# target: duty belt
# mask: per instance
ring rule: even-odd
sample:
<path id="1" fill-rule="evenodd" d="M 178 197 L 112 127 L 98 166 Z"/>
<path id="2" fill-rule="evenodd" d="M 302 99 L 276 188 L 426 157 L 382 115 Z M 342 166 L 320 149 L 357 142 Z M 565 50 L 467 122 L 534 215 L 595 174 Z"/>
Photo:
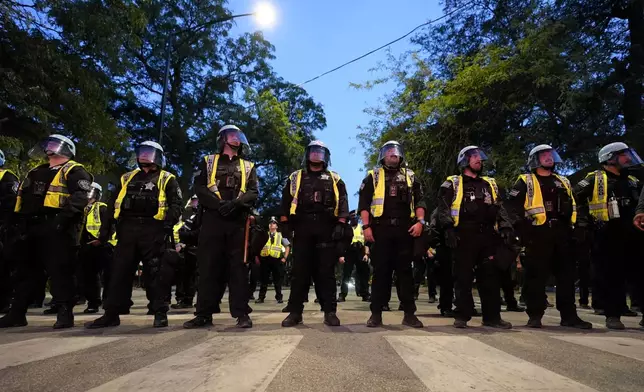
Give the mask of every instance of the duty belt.
<path id="1" fill-rule="evenodd" d="M 407 224 L 407 225 L 411 223 L 411 220 L 407 217 L 403 218 L 393 217 L 384 218 L 380 217 L 381 218 L 374 218 L 372 222 L 376 225 L 391 226 L 402 226 Z"/>

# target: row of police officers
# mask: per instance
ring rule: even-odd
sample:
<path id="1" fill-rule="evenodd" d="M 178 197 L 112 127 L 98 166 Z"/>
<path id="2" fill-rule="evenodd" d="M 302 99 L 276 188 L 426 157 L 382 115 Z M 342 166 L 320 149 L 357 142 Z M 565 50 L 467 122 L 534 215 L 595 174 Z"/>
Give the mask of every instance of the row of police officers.
<path id="1" fill-rule="evenodd" d="M 336 297 L 335 265 L 339 262 L 349 271 L 371 257 L 373 272 L 369 327 L 382 326 L 382 311 L 389 302 L 394 272 L 403 314 L 402 324 L 416 328 L 424 327 L 416 315 L 413 263 L 427 251 L 423 238 L 428 235 L 450 255 L 456 299 L 455 328 L 466 328 L 474 310 L 472 291 L 475 278 L 482 305 L 483 325 L 495 328 L 512 328 L 500 315 L 500 288 L 504 273 L 514 260 L 519 245 L 526 247 L 524 294 L 530 327 L 539 328 L 547 305 L 544 285 L 553 273 L 557 282 L 556 304 L 563 326 L 588 329 L 593 325 L 578 318 L 575 305 L 573 238 L 594 237 L 592 256 L 598 262 L 603 278 L 600 292 L 606 311 L 606 326 L 612 329 L 624 329 L 620 316 L 625 303 L 625 271 L 632 266 L 641 274 L 639 259 L 636 229 L 644 229 L 644 201 L 637 202 L 642 187 L 640 181 L 628 173 L 643 161 L 624 143 L 614 143 L 600 149 L 599 168 L 574 187 L 556 170 L 564 164 L 550 145 L 535 146 L 528 157 L 529 172 L 520 176 L 504 201 L 494 179 L 483 175 L 487 158 L 483 150 L 473 145 L 461 150 L 457 158 L 458 174 L 448 177 L 438 192 L 438 207 L 431 221 L 427 222 L 422 188 L 414 172 L 408 168 L 401 144 L 391 140 L 380 148 L 377 167 L 369 171 L 360 188 L 357 215 L 349 214 L 346 186 L 337 172 L 329 170 L 331 153 L 323 143 L 314 140 L 306 148 L 301 168 L 290 175 L 282 193 L 281 233 L 273 221 L 260 254 L 275 281 L 279 281 L 281 263 L 292 242 L 294 249 L 291 288 L 284 328 L 300 324 L 312 281 L 327 325 L 338 326 L 337 303 L 346 297 L 345 283 Z M 16 267 L 10 311 L 0 320 L 0 327 L 25 326 L 30 294 L 37 283 L 32 272 L 45 269 L 51 278 L 51 289 L 58 316 L 55 328 L 72 327 L 76 292 L 74 282 L 76 251 L 82 240 L 84 259 L 103 260 L 90 269 L 92 277 L 109 263 L 102 316 L 86 325 L 87 329 L 117 326 L 131 305 L 132 275 L 142 260 L 150 314 L 154 315 L 154 327 L 166 327 L 170 292 L 178 268 L 173 264 L 174 239 L 182 212 L 182 194 L 175 176 L 164 169 L 163 147 L 153 141 L 144 142 L 135 148 L 138 168 L 123 175 L 108 204 L 100 204 L 99 187 L 81 164 L 75 162 L 75 143 L 62 135 L 52 135 L 29 152 L 32 157 L 46 157 L 48 162 L 31 170 L 21 183 L 10 171 L 0 171 L 0 210 L 3 227 L 13 227 L 28 247 Z M 226 286 L 229 290 L 229 309 L 239 328 L 252 328 L 249 303 L 248 266 L 255 257 L 249 236 L 251 212 L 258 198 L 258 181 L 255 165 L 246 159 L 251 148 L 243 132 L 235 125 L 226 125 L 218 132 L 217 153 L 203 157 L 193 184 L 199 204 L 199 230 L 191 232 L 198 279 L 195 317 L 183 324 L 186 329 L 210 326 Z M 368 274 L 360 273 L 360 294 L 368 301 Z M 267 288 L 263 287 L 258 302 L 264 301 Z M 100 300 L 97 294 L 89 294 L 95 305 Z M 281 302 L 281 292 L 276 290 L 276 299 Z"/>

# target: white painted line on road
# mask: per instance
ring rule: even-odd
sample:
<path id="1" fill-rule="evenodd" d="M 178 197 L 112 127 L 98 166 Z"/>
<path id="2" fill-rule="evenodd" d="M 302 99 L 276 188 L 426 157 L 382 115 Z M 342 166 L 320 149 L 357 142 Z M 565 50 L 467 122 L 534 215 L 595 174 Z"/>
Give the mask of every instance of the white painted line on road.
<path id="1" fill-rule="evenodd" d="M 296 335 L 294 336 L 247 336 L 227 337 L 219 336 L 138 370 L 113 380 L 91 390 L 92 392 L 133 391 L 175 392 L 180 391 L 202 392 L 221 391 L 231 392 L 238 391 L 264 391 L 303 337 Z"/>
<path id="2" fill-rule="evenodd" d="M 466 336 L 386 336 L 385 338 L 415 374 L 431 392 L 512 391 L 555 391 L 566 392 L 579 391 L 590 392 L 595 390 L 573 380 L 511 355 Z"/>
<path id="3" fill-rule="evenodd" d="M 625 337 L 600 337 L 594 335 L 590 336 L 551 336 L 554 338 L 571 343 L 626 357 L 638 360 L 644 362 L 644 341 Z"/>
<path id="4" fill-rule="evenodd" d="M 92 347 L 122 339 L 122 337 L 71 337 L 67 338 L 53 337 L 44 337 L 0 345 L 0 369 L 46 359 L 56 356 L 86 349 Z"/>

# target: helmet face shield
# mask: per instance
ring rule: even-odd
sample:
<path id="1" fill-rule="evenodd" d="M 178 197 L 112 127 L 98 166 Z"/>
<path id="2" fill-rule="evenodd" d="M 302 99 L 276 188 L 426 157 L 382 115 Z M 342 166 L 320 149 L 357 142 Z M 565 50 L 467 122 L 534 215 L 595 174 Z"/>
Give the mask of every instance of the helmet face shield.
<path id="1" fill-rule="evenodd" d="M 644 163 L 635 150 L 631 148 L 615 153 L 613 158 L 618 166 L 624 169 L 632 167 L 641 165 Z"/>
<path id="2" fill-rule="evenodd" d="M 162 152 L 156 148 L 151 146 L 146 145 L 142 145 L 137 147 L 135 151 L 136 155 L 136 159 L 139 164 L 148 165 L 153 164 L 159 167 L 163 167 L 164 160 Z"/>
<path id="3" fill-rule="evenodd" d="M 321 146 L 310 146 L 306 148 L 305 157 L 305 161 L 310 163 L 318 164 L 322 163 L 327 168 L 330 164 L 330 154 L 329 150 L 325 147 Z"/>
<path id="4" fill-rule="evenodd" d="M 534 170 L 540 167 L 547 169 L 554 169 L 555 165 L 564 163 L 556 150 L 552 149 L 545 149 L 547 150 L 542 150 L 530 155 L 528 165 L 531 170 Z"/>
<path id="5" fill-rule="evenodd" d="M 88 196 L 87 196 L 89 200 L 93 199 L 97 201 L 101 200 L 102 194 L 100 190 L 96 188 L 92 188 L 88 193 Z"/>
<path id="6" fill-rule="evenodd" d="M 30 158 L 38 160 L 43 159 L 47 157 L 56 155 L 60 156 L 64 156 L 70 159 L 74 157 L 74 152 L 68 143 L 60 139 L 53 137 L 49 137 L 44 139 L 29 150 L 28 155 Z"/>
<path id="7" fill-rule="evenodd" d="M 464 168 L 469 166 L 475 170 L 480 170 L 484 162 L 488 160 L 488 158 L 484 151 L 479 148 L 474 148 L 464 152 L 459 160 L 458 165 L 459 167 Z"/>
<path id="8" fill-rule="evenodd" d="M 386 166 L 392 167 L 396 167 L 400 165 L 404 158 L 404 152 L 402 148 L 399 144 L 385 144 L 380 150 L 379 154 L 378 161 L 379 162 Z"/>
<path id="9" fill-rule="evenodd" d="M 240 155 L 248 155 L 250 152 L 250 146 L 248 141 L 244 133 L 240 130 L 234 128 L 230 128 L 222 131 L 218 134 L 218 152 L 222 154 L 224 146 L 227 144 L 236 149 Z"/>

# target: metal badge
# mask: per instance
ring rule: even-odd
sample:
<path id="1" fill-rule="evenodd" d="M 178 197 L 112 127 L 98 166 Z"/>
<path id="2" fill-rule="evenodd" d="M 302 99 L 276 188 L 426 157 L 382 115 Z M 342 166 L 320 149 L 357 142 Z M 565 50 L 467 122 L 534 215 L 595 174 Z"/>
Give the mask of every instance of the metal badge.
<path id="1" fill-rule="evenodd" d="M 492 204 L 492 197 L 490 193 L 485 189 L 483 190 L 484 196 L 484 203 L 489 205 Z"/>
<path id="2" fill-rule="evenodd" d="M 150 191 L 154 189 L 155 188 L 155 184 L 153 182 L 149 182 L 145 184 L 144 185 L 145 190 L 150 190 Z"/>
<path id="3" fill-rule="evenodd" d="M 322 201 L 322 192 L 318 191 L 315 191 L 313 195 L 313 201 L 317 203 L 321 203 Z"/>
<path id="4" fill-rule="evenodd" d="M 43 182 L 38 181 L 34 182 L 34 189 L 33 193 L 36 195 L 41 195 L 45 194 L 46 190 L 46 184 Z"/>
<path id="5" fill-rule="evenodd" d="M 553 203 L 550 201 L 545 201 L 545 210 L 548 212 L 552 212 L 553 210 Z"/>

